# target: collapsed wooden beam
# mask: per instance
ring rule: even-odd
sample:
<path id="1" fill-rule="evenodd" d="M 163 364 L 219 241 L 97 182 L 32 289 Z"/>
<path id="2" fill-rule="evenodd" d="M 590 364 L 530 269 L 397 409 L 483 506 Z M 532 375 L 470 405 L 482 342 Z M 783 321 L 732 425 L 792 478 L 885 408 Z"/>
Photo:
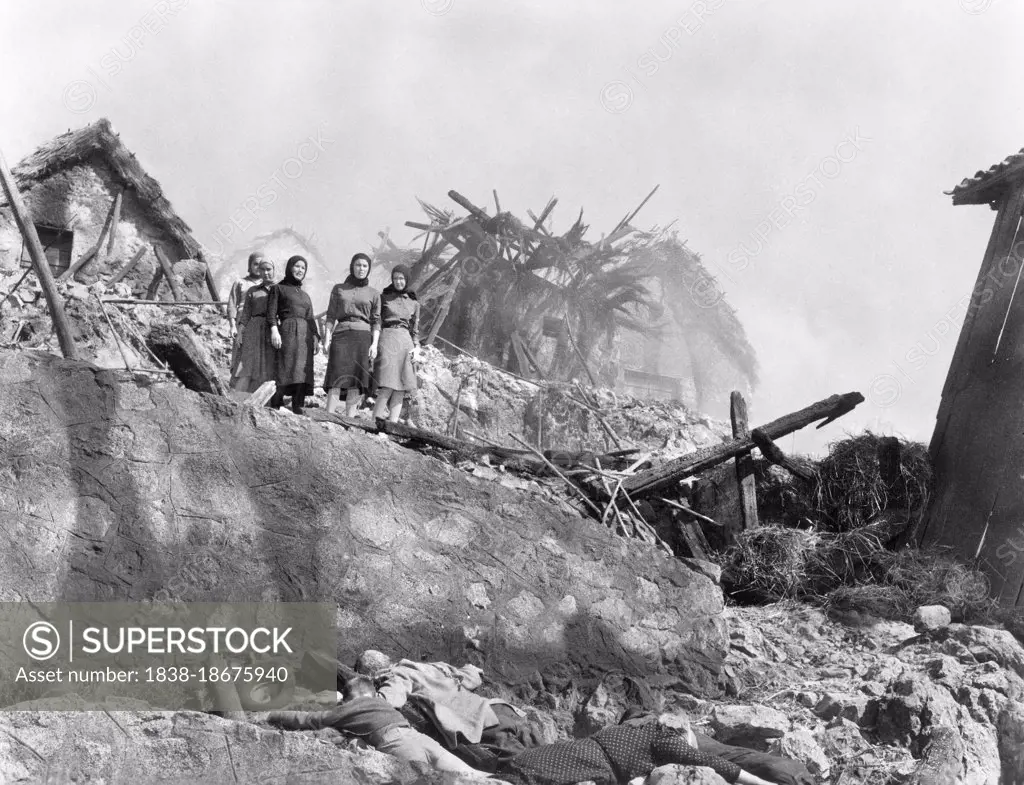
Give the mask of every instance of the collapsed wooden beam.
<path id="1" fill-rule="evenodd" d="M 159 244 L 154 244 L 153 249 L 160 265 L 160 268 L 170 287 L 174 301 L 180 301 L 183 299 L 181 292 L 174 277 L 172 265 L 161 249 Z"/>
<path id="2" fill-rule="evenodd" d="M 481 446 L 461 439 L 416 428 L 400 423 L 392 423 L 388 422 L 383 432 L 393 439 L 409 440 L 421 444 L 446 450 L 468 458 L 478 459 L 486 455 L 492 456 L 511 468 L 541 476 L 547 476 L 549 473 L 543 462 L 535 459 L 520 450 L 491 445 Z M 317 409 L 308 410 L 308 416 L 315 421 L 330 422 L 346 427 L 373 433 L 380 433 L 375 423 L 351 418 Z"/>
<path id="3" fill-rule="evenodd" d="M 137 250 L 129 262 L 122 267 L 107 283 L 106 286 L 110 287 L 119 282 L 135 267 L 142 258 L 146 251 L 146 247 L 144 246 Z"/>
<path id="4" fill-rule="evenodd" d="M 121 192 L 119 191 L 107 215 L 96 244 L 77 261 L 58 277 L 57 282 L 64 282 L 71 279 L 94 259 L 98 256 L 112 227 L 115 213 L 120 214 L 120 208 Z"/>
<path id="5" fill-rule="evenodd" d="M 63 303 L 57 292 L 55 283 L 41 243 L 13 176 L 1 151 L 0 154 L 0 182 L 19 229 L 29 250 L 30 257 L 45 298 L 63 356 L 67 359 L 77 360 L 77 351 L 74 344 L 72 331 L 63 307 Z"/>
<path id="6" fill-rule="evenodd" d="M 770 436 L 765 433 L 762 428 L 756 428 L 750 434 L 752 439 L 766 459 L 773 464 L 780 466 L 799 478 L 809 482 L 815 478 L 816 472 L 811 468 L 800 461 L 786 456 Z"/>
<path id="7" fill-rule="evenodd" d="M 673 486 L 681 480 L 711 468 L 724 461 L 750 451 L 756 445 L 751 438 L 733 440 L 723 444 L 701 449 L 683 456 L 654 469 L 627 478 L 623 483 L 623 488 L 632 495 L 645 496 Z M 776 439 L 824 419 L 823 425 L 850 411 L 865 399 L 858 391 L 845 394 L 832 396 L 762 426 L 761 430 L 771 438 Z"/>

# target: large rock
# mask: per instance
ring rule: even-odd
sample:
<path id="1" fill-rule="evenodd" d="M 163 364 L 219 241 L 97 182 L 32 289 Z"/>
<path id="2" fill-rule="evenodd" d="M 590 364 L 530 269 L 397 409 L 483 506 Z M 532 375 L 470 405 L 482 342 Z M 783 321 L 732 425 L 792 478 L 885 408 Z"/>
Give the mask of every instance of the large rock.
<path id="1" fill-rule="evenodd" d="M 693 692 L 713 693 L 727 646 L 720 587 L 704 574 L 641 543 L 618 538 L 599 525 L 530 494 L 473 478 L 443 462 L 370 435 L 185 390 L 170 382 L 145 387 L 119 381 L 116 373 L 38 353 L 0 353 L 0 508 L 7 565 L 0 578 L 0 600 L 141 600 L 158 596 L 181 600 L 328 600 L 338 603 L 339 656 L 350 663 L 363 647 L 381 648 L 399 656 L 475 661 L 511 681 L 540 671 L 544 676 L 595 674 L 612 670 L 641 675 L 663 673 Z"/>
<path id="2" fill-rule="evenodd" d="M 723 743 L 763 750 L 767 749 L 770 740 L 782 737 L 790 728 L 790 722 L 787 716 L 778 710 L 762 705 L 727 705 L 716 706 L 712 714 L 711 724 L 715 731 L 715 739 Z"/>
<path id="3" fill-rule="evenodd" d="M 276 730 L 192 712 L 81 712 L 26 710 L 0 714 L 0 783 L 128 783 L 132 782 L 189 785 L 193 783 L 264 783 L 314 785 L 365 782 L 405 785 L 450 782 L 437 774 L 424 777 L 410 765 L 375 750 L 360 749 L 333 730 L 300 733 Z"/>

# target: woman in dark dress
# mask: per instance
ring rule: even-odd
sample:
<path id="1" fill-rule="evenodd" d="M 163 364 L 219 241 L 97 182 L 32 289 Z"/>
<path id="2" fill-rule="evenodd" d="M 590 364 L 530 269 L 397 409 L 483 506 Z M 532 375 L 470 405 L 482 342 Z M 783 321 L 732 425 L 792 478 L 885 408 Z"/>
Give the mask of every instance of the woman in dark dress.
<path id="1" fill-rule="evenodd" d="M 301 288 L 307 269 L 307 262 L 303 256 L 293 256 L 288 260 L 284 278 L 269 291 L 266 320 L 270 326 L 271 343 L 277 351 L 276 374 L 277 390 L 269 405 L 274 408 L 280 408 L 286 395 L 290 395 L 292 412 L 303 415 L 305 398 L 314 393 L 313 374 L 313 357 L 319 350 L 319 329 L 315 320 L 312 303 L 308 295 Z"/>
<path id="2" fill-rule="evenodd" d="M 499 767 L 496 778 L 518 785 L 570 785 L 584 781 L 591 781 L 600 785 L 616 785 L 626 783 L 637 777 L 647 777 L 655 767 L 673 763 L 711 767 L 728 782 L 743 785 L 778 785 L 775 781 L 762 778 L 727 760 L 702 752 L 687 742 L 681 731 L 654 722 L 639 726 L 611 725 L 589 737 L 558 742 L 526 750 Z"/>
<path id="3" fill-rule="evenodd" d="M 346 415 L 353 418 L 361 396 L 367 393 L 371 385 L 372 363 L 378 340 L 381 310 L 380 292 L 369 286 L 370 259 L 366 254 L 356 253 L 350 263 L 350 273 L 343 283 L 333 286 L 326 315 L 325 344 L 329 345 L 328 365 L 324 385 L 328 395 L 326 409 L 330 414 L 336 409 L 342 390 L 345 390 Z"/>
<path id="4" fill-rule="evenodd" d="M 402 410 L 405 394 L 416 390 L 418 386 L 416 374 L 413 365 L 413 357 L 418 337 L 419 305 L 415 293 L 408 289 L 410 271 L 407 266 L 399 264 L 392 269 L 392 283 L 381 293 L 381 331 L 374 373 L 375 380 L 378 390 L 374 413 L 375 420 L 382 421 L 386 413 L 390 422 L 397 422 Z"/>
<path id="5" fill-rule="evenodd" d="M 266 317 L 270 291 L 274 275 L 274 265 L 269 259 L 261 259 L 257 265 L 262 282 L 246 291 L 238 319 L 238 331 L 235 341 L 237 360 L 230 383 L 230 389 L 244 393 L 254 392 L 265 382 L 275 379 L 276 351 L 271 343 L 269 325 Z"/>

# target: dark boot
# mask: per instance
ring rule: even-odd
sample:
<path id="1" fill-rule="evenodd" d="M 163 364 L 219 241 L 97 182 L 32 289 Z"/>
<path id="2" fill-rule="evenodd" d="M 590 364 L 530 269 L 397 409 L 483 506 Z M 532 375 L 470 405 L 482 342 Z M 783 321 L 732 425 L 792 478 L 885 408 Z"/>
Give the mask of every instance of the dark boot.
<path id="1" fill-rule="evenodd" d="M 291 408 L 293 412 L 298 415 L 302 415 L 305 414 L 304 404 L 306 395 L 302 394 L 295 394 L 292 398 Z"/>
<path id="2" fill-rule="evenodd" d="M 279 387 L 269 401 L 268 406 L 273 409 L 277 410 L 281 408 L 284 402 L 284 393 Z"/>

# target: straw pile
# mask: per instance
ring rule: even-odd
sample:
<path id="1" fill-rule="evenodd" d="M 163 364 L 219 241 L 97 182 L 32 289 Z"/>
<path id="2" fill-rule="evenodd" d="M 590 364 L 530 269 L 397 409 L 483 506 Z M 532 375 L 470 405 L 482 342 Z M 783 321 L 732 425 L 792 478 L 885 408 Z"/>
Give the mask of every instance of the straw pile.
<path id="1" fill-rule="evenodd" d="M 758 467 L 758 505 L 766 525 L 739 534 L 735 545 L 722 554 L 723 580 L 736 600 L 771 603 L 785 598 L 809 601 L 843 613 L 908 620 L 919 605 L 942 604 L 949 608 L 955 619 L 988 619 L 994 611 L 986 576 L 936 550 L 895 549 L 895 542 L 904 541 L 923 516 L 929 496 L 933 476 L 925 445 L 900 440 L 900 466 L 894 482 L 886 482 L 880 470 L 878 457 L 883 437 L 867 432 L 831 445 L 829 455 L 817 465 L 818 476 L 814 484 L 802 483 L 776 467 Z"/>
<path id="2" fill-rule="evenodd" d="M 887 486 L 880 473 L 878 453 L 882 437 L 867 431 L 862 434 L 831 444 L 829 455 L 818 464 L 819 478 L 814 488 L 812 504 L 818 515 L 818 524 L 830 531 L 845 532 L 859 528 L 886 510 L 902 509 L 921 515 L 925 509 L 930 493 L 932 473 L 926 445 L 900 439 L 900 455 L 899 478 L 893 486 Z"/>
<path id="3" fill-rule="evenodd" d="M 875 523 L 848 532 L 834 533 L 770 525 L 741 533 L 736 544 L 726 555 L 723 581 L 733 593 L 754 601 L 771 602 L 786 599 L 809 601 L 828 608 L 880 617 L 909 620 L 919 605 L 939 604 L 947 606 L 956 620 L 987 618 L 994 609 L 986 577 L 936 550 L 907 549 L 896 551 L 886 549 L 884 542 L 891 525 L 886 519 Z"/>

